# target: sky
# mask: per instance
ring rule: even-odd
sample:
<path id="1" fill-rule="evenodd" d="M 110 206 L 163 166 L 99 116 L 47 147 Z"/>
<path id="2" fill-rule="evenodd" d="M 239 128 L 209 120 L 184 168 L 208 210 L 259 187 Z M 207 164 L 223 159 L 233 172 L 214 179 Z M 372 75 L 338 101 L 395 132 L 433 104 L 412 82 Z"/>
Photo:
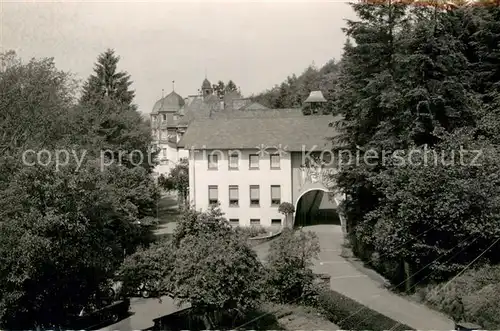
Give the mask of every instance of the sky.
<path id="1" fill-rule="evenodd" d="M 345 24 L 345 19 L 354 18 L 354 13 L 347 3 L 336 1 L 307 2 L 303 1 L 176 1 L 83 1 L 11 2 L 0 0 L 0 51 L 14 50 L 25 62 L 31 58 L 53 57 L 58 69 L 72 72 L 83 81 L 90 75 L 98 55 L 110 47 L 120 56 L 119 69 L 130 73 L 136 95 L 135 102 L 144 114 L 149 113 L 157 100 L 161 98 L 163 88 L 165 95 L 171 92 L 175 80 L 175 91 L 184 97 L 197 93 L 205 76 L 212 82 L 233 80 L 245 96 L 261 92 L 283 81 L 289 74 L 299 74 L 313 62 L 318 68 L 332 58 L 339 59 L 342 53 L 345 36 L 341 29 Z"/>

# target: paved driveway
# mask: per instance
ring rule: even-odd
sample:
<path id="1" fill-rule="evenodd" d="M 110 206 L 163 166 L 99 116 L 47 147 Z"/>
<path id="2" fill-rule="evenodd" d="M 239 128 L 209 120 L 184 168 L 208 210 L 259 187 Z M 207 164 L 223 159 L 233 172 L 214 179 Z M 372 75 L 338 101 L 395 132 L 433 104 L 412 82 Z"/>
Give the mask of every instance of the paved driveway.
<path id="1" fill-rule="evenodd" d="M 340 256 L 343 240 L 343 236 L 340 226 L 328 225 L 315 225 L 303 229 L 314 231 L 318 235 L 321 247 L 320 260 L 316 262 L 314 268 L 316 272 L 331 274 L 331 288 L 336 291 L 345 295 L 395 320 L 416 329 L 425 330 L 454 330 L 454 323 L 445 316 L 422 305 L 408 300 L 392 293 L 383 286 L 383 282 L 367 276 L 367 274 Z M 361 316 L 363 311 L 358 311 Z M 356 329 L 356 325 L 351 328 Z"/>
<path id="2" fill-rule="evenodd" d="M 340 255 L 343 241 L 343 234 L 339 225 L 325 225 L 304 226 L 303 230 L 315 232 L 319 239 L 321 249 L 319 260 L 315 261 L 313 269 L 317 273 L 325 273 L 331 276 L 330 285 L 332 289 L 349 297 L 378 312 L 406 325 L 418 330 L 454 330 L 454 323 L 443 315 L 417 303 L 408 300 L 392 293 L 384 287 L 382 278 L 373 271 L 357 267 Z M 265 260 L 271 243 L 265 243 L 254 248 L 261 260 Z M 360 310 L 358 314 L 362 315 L 364 311 Z M 351 329 L 357 329 L 354 324 Z"/>

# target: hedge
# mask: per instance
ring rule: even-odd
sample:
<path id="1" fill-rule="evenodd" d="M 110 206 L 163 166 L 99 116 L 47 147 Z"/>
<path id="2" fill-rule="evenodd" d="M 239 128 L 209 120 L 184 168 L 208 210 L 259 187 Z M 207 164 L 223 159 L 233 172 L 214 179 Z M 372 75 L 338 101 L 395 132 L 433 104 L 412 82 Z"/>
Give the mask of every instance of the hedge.
<path id="1" fill-rule="evenodd" d="M 370 330 L 377 331 L 390 330 L 394 331 L 415 330 L 406 325 L 398 324 L 396 328 L 392 329 L 398 322 L 367 307 L 339 293 L 332 290 L 327 290 L 321 292 L 318 298 L 318 303 L 319 307 L 330 321 L 335 324 L 340 328 L 344 330 Z"/>
<path id="2" fill-rule="evenodd" d="M 214 329 L 219 330 L 234 330 L 236 326 L 245 325 L 237 329 L 240 330 L 280 330 L 281 328 L 274 314 L 269 312 L 258 309 L 249 313 L 245 316 L 234 318 L 234 316 L 225 316 Z M 181 331 L 185 330 L 198 331 L 206 330 L 206 328 L 201 317 L 192 311 L 192 308 L 185 308 L 185 309 L 153 319 L 154 326 L 142 331 Z"/>

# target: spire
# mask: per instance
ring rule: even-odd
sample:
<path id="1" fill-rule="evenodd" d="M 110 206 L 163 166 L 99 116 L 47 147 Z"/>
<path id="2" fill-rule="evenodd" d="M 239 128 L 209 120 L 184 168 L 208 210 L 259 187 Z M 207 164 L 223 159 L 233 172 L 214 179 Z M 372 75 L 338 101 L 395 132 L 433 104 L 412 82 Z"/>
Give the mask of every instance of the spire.
<path id="1" fill-rule="evenodd" d="M 164 89 L 162 89 L 162 100 L 164 97 Z"/>
<path id="2" fill-rule="evenodd" d="M 205 79 L 207 79 L 207 70 L 205 66 Z"/>
<path id="3" fill-rule="evenodd" d="M 173 80 L 172 83 L 172 91 L 175 91 L 175 80 Z"/>

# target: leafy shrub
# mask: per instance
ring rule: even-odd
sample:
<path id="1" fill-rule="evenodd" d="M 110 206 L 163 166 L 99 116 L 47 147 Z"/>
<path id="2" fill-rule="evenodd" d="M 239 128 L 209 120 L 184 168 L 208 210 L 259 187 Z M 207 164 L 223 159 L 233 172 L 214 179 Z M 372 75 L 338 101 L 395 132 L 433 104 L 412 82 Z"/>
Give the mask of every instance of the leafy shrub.
<path id="1" fill-rule="evenodd" d="M 219 326 L 228 317 L 237 318 L 255 310 L 259 305 L 262 297 L 263 267 L 256 254 L 240 236 L 236 234 L 217 208 L 204 212 L 198 212 L 192 209 L 185 209 L 181 215 L 179 224 L 171 241 L 160 242 L 138 252 L 126 260 L 122 272 L 127 281 L 134 284 L 145 284 L 154 283 L 155 294 L 159 296 L 168 295 L 179 303 L 188 303 L 192 306 L 190 311 L 200 316 L 205 329 Z"/>
<path id="2" fill-rule="evenodd" d="M 245 238 L 253 238 L 267 233 L 270 231 L 265 228 L 261 226 L 251 226 L 249 227 L 237 227 L 235 228 L 235 232 L 241 235 Z"/>
<path id="3" fill-rule="evenodd" d="M 232 330 L 239 326 L 238 330 L 278 330 L 282 329 L 273 313 L 267 309 L 256 309 L 236 318 L 226 313 L 217 323 L 216 328 L 222 330 Z M 147 330 L 167 330 L 174 331 L 189 330 L 196 331 L 207 330 L 202 317 L 192 308 L 187 308 L 161 317 L 154 320 L 155 325 Z"/>
<path id="4" fill-rule="evenodd" d="M 295 212 L 295 208 L 294 207 L 291 203 L 287 202 L 284 202 L 280 204 L 278 208 L 278 212 L 285 215 L 294 213 Z"/>
<path id="5" fill-rule="evenodd" d="M 185 208 L 179 217 L 177 223 L 173 236 L 173 241 L 175 246 L 178 247 L 182 239 L 190 235 L 195 236 L 201 233 L 210 233 L 214 236 L 225 236 L 232 233 L 232 228 L 229 222 L 224 218 L 219 206 L 212 206 L 207 212 L 199 212 L 192 208 Z"/>
<path id="6" fill-rule="evenodd" d="M 136 252 L 125 259 L 119 271 L 119 277 L 123 282 L 123 291 L 126 293 L 132 293 L 141 283 L 148 283 L 153 293 L 162 293 L 162 290 L 169 287 L 168 278 L 173 267 L 173 246 L 171 240 L 158 240 L 156 243 L 146 248 L 141 248 Z"/>
<path id="7" fill-rule="evenodd" d="M 194 311 L 204 318 L 205 328 L 215 328 L 227 315 L 235 317 L 244 315 L 258 307 L 262 294 L 262 265 L 256 254 L 240 237 L 233 233 L 229 233 L 225 236 L 216 236 L 208 232 L 201 232 L 196 235 L 189 235 L 183 238 L 178 248 L 173 252 L 174 258 L 173 267 L 169 279 L 171 283 L 171 291 L 172 297 L 182 302 L 190 303 Z"/>
<path id="8" fill-rule="evenodd" d="M 273 302 L 282 303 L 299 302 L 311 304 L 315 301 L 318 291 L 318 287 L 315 283 L 315 276 L 311 269 L 313 259 L 318 257 L 319 251 L 319 242 L 317 236 L 312 232 L 308 232 L 300 231 L 297 233 L 289 229 L 284 229 L 281 235 L 277 240 L 272 242 L 269 252 L 266 279 L 266 293 L 267 299 Z"/>
<path id="9" fill-rule="evenodd" d="M 456 320 L 465 320 L 478 324 L 484 328 L 491 329 L 500 327 L 500 302 L 498 299 L 498 293 L 500 293 L 500 266 L 486 266 L 475 270 L 469 270 L 449 283 L 431 284 L 417 291 L 417 298 L 434 308 L 448 315 Z"/>
<path id="10" fill-rule="evenodd" d="M 465 317 L 470 319 L 484 328 L 491 329 L 498 329 L 500 326 L 500 302 L 499 298 L 500 288 L 500 284 L 491 284 L 484 287 L 479 291 L 472 295 L 467 296 L 463 299 L 465 308 Z"/>
<path id="11" fill-rule="evenodd" d="M 328 319 L 342 329 L 347 330 L 357 329 L 358 330 L 370 330 L 377 331 L 390 330 L 394 331 L 413 330 L 410 327 L 400 324 L 390 318 L 370 309 L 355 301 L 335 291 L 329 290 L 321 292 L 318 298 L 318 305 Z M 398 327 L 394 328 L 395 324 Z"/>

